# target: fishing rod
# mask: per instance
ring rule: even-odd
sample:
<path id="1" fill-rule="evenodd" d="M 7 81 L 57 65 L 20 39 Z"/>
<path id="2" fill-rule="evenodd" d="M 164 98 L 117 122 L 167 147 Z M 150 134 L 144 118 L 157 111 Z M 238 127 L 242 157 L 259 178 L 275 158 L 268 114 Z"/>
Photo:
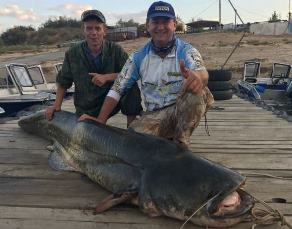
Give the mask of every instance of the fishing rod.
<path id="1" fill-rule="evenodd" d="M 240 39 L 237 43 L 234 48 L 231 52 L 228 57 L 224 63 L 221 67 L 221 70 L 223 70 L 223 68 L 224 68 L 226 64 L 229 60 L 235 51 L 239 46 L 240 43 L 246 34 L 248 32 L 245 30 L 243 35 L 242 35 Z M 240 20 L 242 24 L 244 24 L 243 20 L 241 18 L 236 9 L 233 5 L 231 1 L 232 0 L 228 0 L 231 6 Z"/>

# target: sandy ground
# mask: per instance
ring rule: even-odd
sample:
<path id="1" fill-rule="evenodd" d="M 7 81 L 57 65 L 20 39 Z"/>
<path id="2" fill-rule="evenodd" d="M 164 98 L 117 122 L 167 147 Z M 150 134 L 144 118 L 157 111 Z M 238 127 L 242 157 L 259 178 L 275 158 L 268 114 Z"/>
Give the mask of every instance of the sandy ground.
<path id="1" fill-rule="evenodd" d="M 262 68 L 261 69 L 262 76 L 268 75 L 271 70 L 273 62 L 278 62 L 292 64 L 292 35 L 270 36 L 263 36 L 250 34 L 246 34 L 233 54 L 225 66 L 226 69 L 231 69 L 233 72 L 233 81 L 234 81 L 241 77 L 241 74 L 244 61 L 254 59 L 258 59 L 261 63 Z M 205 61 L 205 63 L 208 69 L 220 69 L 223 65 L 235 46 L 239 41 L 243 34 L 244 33 L 223 33 L 211 32 L 213 33 L 189 34 L 178 35 L 196 47 L 201 53 Z M 145 38 L 139 38 L 139 39 L 120 42 L 123 48 L 129 53 L 133 52 L 144 44 L 149 39 Z M 45 74 L 49 81 L 53 81 L 55 77 L 55 73 L 53 69 L 53 64 L 62 60 L 54 60 L 52 61 L 48 61 L 36 63 L 34 64 L 41 64 Z M 16 53 L 15 54 L 3 55 L 0 56 L 0 62 L 9 60 L 13 61 L 14 58 L 22 57 L 30 54 Z"/>

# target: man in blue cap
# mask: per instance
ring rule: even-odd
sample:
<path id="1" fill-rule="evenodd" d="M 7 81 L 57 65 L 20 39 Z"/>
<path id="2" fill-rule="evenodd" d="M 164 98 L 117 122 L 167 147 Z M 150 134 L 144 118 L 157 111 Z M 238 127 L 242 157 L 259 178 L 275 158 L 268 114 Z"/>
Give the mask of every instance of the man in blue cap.
<path id="1" fill-rule="evenodd" d="M 92 119 L 101 123 L 106 123 L 110 113 L 114 108 L 123 94 L 127 92 L 137 80 L 141 80 L 141 87 L 144 97 L 146 112 L 141 115 L 141 117 L 133 121 L 130 127 L 136 131 L 163 137 L 176 141 L 188 146 L 191 134 L 207 111 L 214 100 L 212 95 L 206 86 L 208 82 L 208 74 L 205 68 L 201 55 L 194 47 L 175 36 L 176 20 L 174 9 L 168 2 L 158 1 L 152 4 L 149 9 L 147 14 L 146 27 L 152 39 L 136 52 L 131 54 L 108 94 L 98 117 L 83 116 L 81 119 Z"/>
<path id="2" fill-rule="evenodd" d="M 45 114 L 47 119 L 52 119 L 55 112 L 60 110 L 66 90 L 74 83 L 75 87 L 74 99 L 74 103 L 78 117 L 84 114 L 94 116 L 98 116 L 104 100 L 119 72 L 120 72 L 128 57 L 127 53 L 117 44 L 113 42 L 104 39 L 107 30 L 105 17 L 99 10 L 87 10 L 82 13 L 81 17 L 84 40 L 72 46 L 65 54 L 65 58 L 61 70 L 58 74 L 56 80 L 58 86 L 57 91 L 55 104 L 48 108 Z M 119 103 L 110 114 L 110 116 L 114 115 L 121 109 L 122 113 L 128 116 L 128 124 L 137 115 L 139 115 L 142 110 L 140 93 L 137 83 Z"/>

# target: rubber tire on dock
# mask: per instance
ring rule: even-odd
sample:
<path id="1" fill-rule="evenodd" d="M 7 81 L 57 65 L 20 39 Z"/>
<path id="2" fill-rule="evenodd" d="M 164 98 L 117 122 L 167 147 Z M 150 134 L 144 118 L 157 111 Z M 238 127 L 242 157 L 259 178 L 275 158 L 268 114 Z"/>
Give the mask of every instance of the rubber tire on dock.
<path id="1" fill-rule="evenodd" d="M 213 95 L 215 101 L 218 100 L 227 100 L 231 99 L 233 95 L 233 91 L 230 89 L 231 90 L 219 91 L 211 91 L 211 92 Z"/>
<path id="2" fill-rule="evenodd" d="M 231 89 L 232 87 L 231 83 L 228 81 L 209 81 L 207 87 L 208 85 L 209 90 L 212 91 L 223 91 Z"/>
<path id="3" fill-rule="evenodd" d="M 230 81 L 232 77 L 232 72 L 229 70 L 216 70 L 212 69 L 214 70 L 208 70 L 209 76 L 208 87 L 213 95 L 215 101 L 216 100 L 227 100 L 231 99 L 233 94 L 232 87 Z"/>
<path id="4" fill-rule="evenodd" d="M 209 81 L 227 81 L 231 80 L 232 76 L 232 72 L 229 70 L 208 70 L 209 76 Z"/>

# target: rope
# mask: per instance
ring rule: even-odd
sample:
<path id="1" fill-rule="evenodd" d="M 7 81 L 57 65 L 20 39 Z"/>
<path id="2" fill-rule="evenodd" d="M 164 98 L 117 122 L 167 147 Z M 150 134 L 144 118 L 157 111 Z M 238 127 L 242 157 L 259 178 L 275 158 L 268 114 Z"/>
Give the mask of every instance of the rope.
<path id="1" fill-rule="evenodd" d="M 205 131 L 209 137 L 210 135 L 211 137 L 209 130 L 209 128 L 207 119 L 206 112 L 204 116 L 205 118 Z"/>
<path id="2" fill-rule="evenodd" d="M 235 46 L 234 48 L 229 55 L 224 63 L 221 67 L 221 70 L 223 70 L 225 66 L 235 51 L 238 47 L 239 47 L 240 43 L 246 34 L 248 32 L 245 31 L 242 36 L 238 42 Z"/>
<path id="3" fill-rule="evenodd" d="M 262 209 L 254 208 L 251 213 L 254 221 L 256 222 L 252 225 L 252 229 L 255 229 L 257 225 L 268 225 L 273 224 L 279 221 L 280 221 L 282 227 L 283 226 L 288 226 L 288 228 L 292 228 L 292 227 L 286 220 L 282 213 L 281 213 L 277 210 L 272 209 L 271 211 Z"/>
<path id="4" fill-rule="evenodd" d="M 292 229 L 292 225 L 289 224 L 286 219 L 284 215 L 277 210 L 276 210 L 271 207 L 266 203 L 265 202 L 258 199 L 253 196 L 254 199 L 265 207 L 266 209 L 253 208 L 251 212 L 252 219 L 254 222 L 251 229 L 255 229 L 257 225 L 266 225 L 275 224 L 276 222 L 280 222 L 281 224 L 281 226 L 286 226 L 290 229 Z M 245 192 L 250 195 L 248 192 L 244 191 Z"/>
<path id="5" fill-rule="evenodd" d="M 251 214 L 252 221 L 254 221 L 253 225 L 252 225 L 251 229 L 255 229 L 258 225 L 269 225 L 277 223 L 275 222 L 280 222 L 282 226 L 286 226 L 290 229 L 292 229 L 292 225 L 288 223 L 284 215 L 277 210 L 272 208 L 266 203 L 265 202 L 258 199 L 253 196 L 254 199 L 259 203 L 263 205 L 266 209 L 254 208 L 252 209 Z M 187 222 L 199 211 L 204 207 L 211 201 L 219 195 L 217 194 L 207 201 L 201 206 L 183 223 L 179 229 L 183 229 Z M 252 195 L 247 192 L 247 191 L 241 190 L 244 192 L 249 195 Z M 206 225 L 205 229 L 208 229 L 208 226 Z"/>

